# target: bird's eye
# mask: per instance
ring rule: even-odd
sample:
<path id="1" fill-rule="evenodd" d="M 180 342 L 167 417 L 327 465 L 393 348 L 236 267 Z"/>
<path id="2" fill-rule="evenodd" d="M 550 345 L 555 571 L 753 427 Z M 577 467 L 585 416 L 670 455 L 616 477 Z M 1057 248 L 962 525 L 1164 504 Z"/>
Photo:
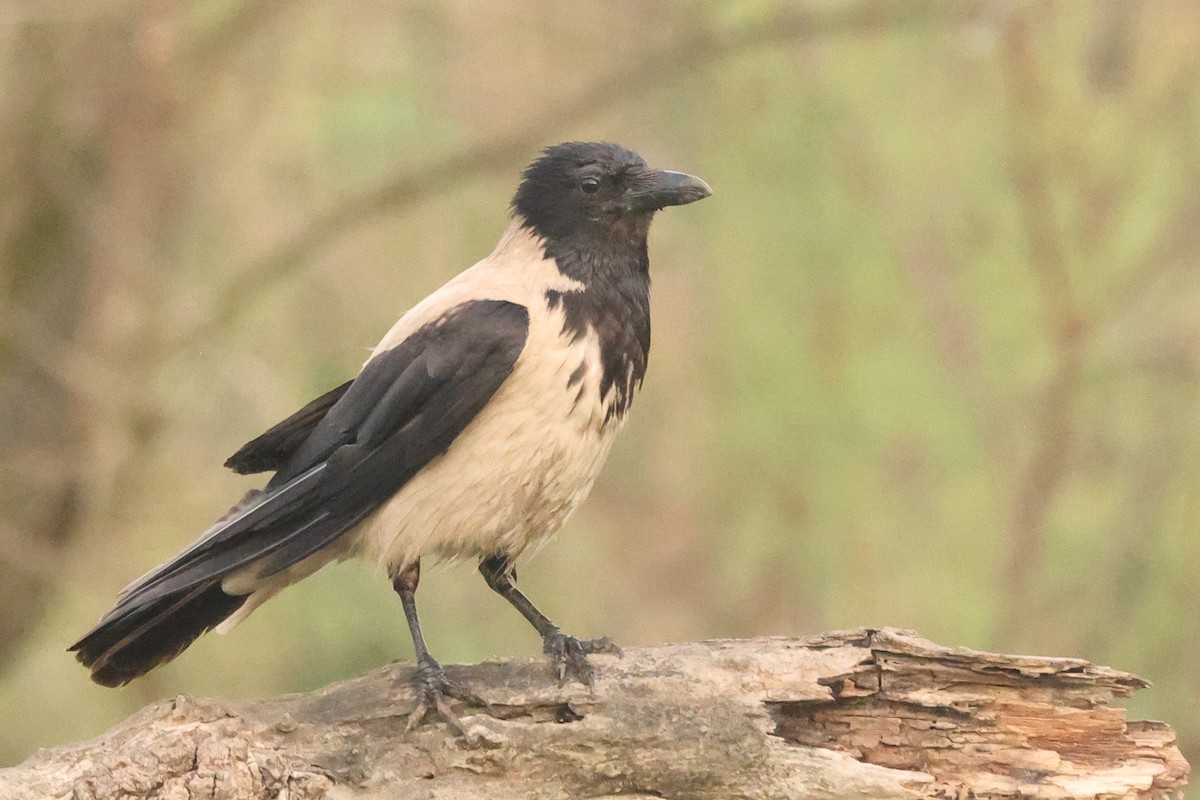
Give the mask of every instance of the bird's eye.
<path id="1" fill-rule="evenodd" d="M 600 188 L 600 181 L 596 178 L 590 178 L 582 179 L 580 186 L 581 190 L 586 194 L 593 195 L 599 192 Z"/>

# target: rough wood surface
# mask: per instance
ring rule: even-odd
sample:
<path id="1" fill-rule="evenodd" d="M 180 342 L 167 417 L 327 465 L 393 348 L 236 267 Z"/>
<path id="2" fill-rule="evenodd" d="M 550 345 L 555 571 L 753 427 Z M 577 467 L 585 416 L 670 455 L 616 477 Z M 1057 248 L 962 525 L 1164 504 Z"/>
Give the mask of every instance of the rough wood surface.
<path id="1" fill-rule="evenodd" d="M 1109 703 L 1147 685 L 1137 676 L 1073 659 L 999 655 L 936 645 L 908 631 L 860 629 L 812 637 L 719 641 L 629 649 L 624 658 L 595 657 L 599 675 L 593 694 L 577 686 L 557 687 L 541 659 L 508 660 L 447 669 L 451 677 L 467 683 L 492 705 L 488 710 L 456 706 L 475 742 L 467 743 L 439 722 L 402 734 L 412 699 L 404 681 L 410 666 L 387 667 L 309 694 L 236 702 L 181 697 L 151 705 L 96 740 L 40 752 L 18 767 L 0 771 L 0 799 L 196 798 L 356 798 L 423 799 L 708 798 L 1178 798 L 1189 770 L 1164 723 L 1127 721 L 1124 710 Z"/>

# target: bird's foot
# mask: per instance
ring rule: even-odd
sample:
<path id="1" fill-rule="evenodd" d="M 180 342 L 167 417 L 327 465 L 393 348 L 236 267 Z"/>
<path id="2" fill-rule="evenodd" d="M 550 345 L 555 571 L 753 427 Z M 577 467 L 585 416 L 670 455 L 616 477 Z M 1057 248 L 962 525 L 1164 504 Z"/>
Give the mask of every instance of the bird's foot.
<path id="1" fill-rule="evenodd" d="M 433 658 L 419 662 L 412 680 L 412 686 L 416 701 L 416 705 L 410 714 L 405 729 L 405 734 L 409 733 L 421 724 L 432 711 L 469 742 L 473 739 L 451 708 L 447 698 L 457 699 L 474 706 L 487 707 L 487 702 L 473 693 L 468 687 L 457 684 L 449 680 L 442 666 Z"/>
<path id="2" fill-rule="evenodd" d="M 550 655 L 561 687 L 571 678 L 578 680 L 590 689 L 594 686 L 595 669 L 586 656 L 593 653 L 607 653 L 619 656 L 623 655 L 621 648 L 608 636 L 590 640 L 579 640 L 557 630 L 544 637 L 544 652 Z"/>

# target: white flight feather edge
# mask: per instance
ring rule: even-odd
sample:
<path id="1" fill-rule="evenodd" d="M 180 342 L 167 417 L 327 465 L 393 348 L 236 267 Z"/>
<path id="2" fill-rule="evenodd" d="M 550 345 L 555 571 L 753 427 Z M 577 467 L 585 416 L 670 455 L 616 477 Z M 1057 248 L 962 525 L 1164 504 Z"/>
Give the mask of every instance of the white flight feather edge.
<path id="1" fill-rule="evenodd" d="M 326 463 L 321 463 L 308 470 L 277 489 L 260 494 L 240 508 L 232 515 L 223 518 L 208 529 L 189 547 L 169 560 L 156 566 L 123 588 L 117 595 L 117 606 L 124 602 L 129 596 L 157 577 L 170 565 L 195 553 L 213 538 L 260 509 L 288 494 L 293 490 L 319 475 L 325 469 Z"/>

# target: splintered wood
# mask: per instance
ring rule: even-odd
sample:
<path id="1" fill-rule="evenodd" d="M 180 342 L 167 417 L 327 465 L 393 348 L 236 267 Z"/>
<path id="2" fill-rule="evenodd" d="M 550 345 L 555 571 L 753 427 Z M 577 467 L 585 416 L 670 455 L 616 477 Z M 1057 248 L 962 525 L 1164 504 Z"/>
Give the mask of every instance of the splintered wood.
<path id="1" fill-rule="evenodd" d="M 1189 770 L 1163 723 L 1130 721 L 1113 702 L 1147 685 L 1136 676 L 1073 659 L 1012 656 L 941 647 L 906 631 L 860 629 L 812 637 L 720 641 L 628 649 L 623 659 L 595 657 L 599 677 L 593 693 L 579 686 L 558 687 L 541 659 L 508 660 L 447 669 L 489 703 L 486 709 L 454 705 L 471 738 L 466 741 L 440 722 L 403 734 L 413 702 L 407 683 L 410 665 L 384 669 L 307 694 L 252 701 L 173 700 L 152 705 L 94 741 L 42 751 L 18 767 L 0 771 L 0 800 L 67 796 L 79 800 L 118 798 L 372 798 L 460 800 L 467 798 L 639 798 L 781 800 L 796 798 L 1179 798 Z"/>
<path id="2" fill-rule="evenodd" d="M 1136 676 L 1074 659 L 1012 656 L 940 647 L 907 632 L 885 630 L 869 633 L 872 656 L 848 672 L 820 680 L 832 690 L 829 700 L 770 703 L 781 736 L 797 744 L 838 750 L 866 763 L 929 774 L 934 780 L 922 791 L 933 797 L 957 797 L 968 789 L 975 796 L 1049 798 L 1104 797 L 1169 797 L 1185 783 L 1189 767 L 1174 746 L 1174 733 L 1162 722 L 1127 722 L 1125 711 L 1109 703 L 1149 684 Z"/>

